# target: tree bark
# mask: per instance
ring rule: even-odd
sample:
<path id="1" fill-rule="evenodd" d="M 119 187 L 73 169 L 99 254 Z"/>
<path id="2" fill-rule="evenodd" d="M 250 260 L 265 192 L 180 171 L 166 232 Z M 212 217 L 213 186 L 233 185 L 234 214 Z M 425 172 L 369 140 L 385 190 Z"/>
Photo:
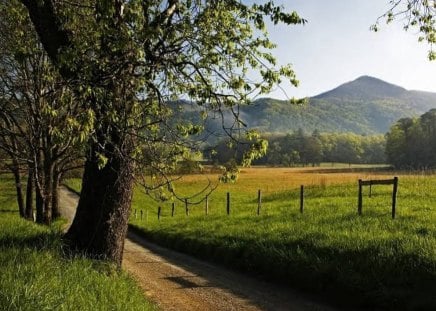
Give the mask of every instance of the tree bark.
<path id="1" fill-rule="evenodd" d="M 55 169 L 55 172 L 53 176 L 52 193 L 52 216 L 53 220 L 58 218 L 61 216 L 59 204 L 59 195 L 58 190 L 61 176 L 57 169 Z"/>
<path id="2" fill-rule="evenodd" d="M 24 218 L 25 217 L 24 200 L 23 194 L 22 191 L 21 177 L 20 172 L 20 167 L 18 161 L 15 159 L 13 159 L 13 165 L 12 169 L 14 177 L 16 190 L 17 198 L 17 202 L 20 216 Z"/>
<path id="3" fill-rule="evenodd" d="M 36 210 L 36 222 L 42 224 L 44 223 L 44 204 L 45 206 L 44 197 L 44 174 L 43 155 L 41 150 L 36 151 L 36 157 L 35 172 L 34 176 L 35 180 L 35 188 L 36 196 L 35 200 Z"/>
<path id="4" fill-rule="evenodd" d="M 44 203 L 44 223 L 48 225 L 50 225 L 52 221 L 52 196 L 53 188 L 52 190 L 53 184 L 53 165 L 50 160 L 46 160 L 48 161 L 44 161 L 44 187 L 43 191 Z"/>
<path id="5" fill-rule="evenodd" d="M 30 168 L 29 166 L 27 179 L 26 194 L 26 195 L 25 217 L 30 220 L 30 219 L 33 220 L 33 209 L 34 211 L 33 198 L 34 178 L 34 170 L 31 166 Z"/>
<path id="6" fill-rule="evenodd" d="M 44 199 L 42 193 L 42 191 L 38 183 L 35 183 L 35 197 L 36 217 L 36 222 L 42 224 L 44 223 Z"/>
<path id="7" fill-rule="evenodd" d="M 70 45 L 70 34 L 63 26 L 60 18 L 55 14 L 55 2 L 57 1 L 51 0 L 38 1 L 30 0 L 21 0 L 28 10 L 30 18 L 48 55 L 53 62 L 57 64 L 63 76 L 72 75 L 67 66 L 60 64 L 59 59 L 59 50 Z"/>
<path id="8" fill-rule="evenodd" d="M 121 266 L 125 239 L 127 232 L 133 185 L 133 160 L 124 154 L 130 154 L 128 149 L 121 151 L 117 148 L 131 149 L 131 144 L 119 139 L 112 139 L 111 146 L 105 148 L 110 151 L 106 155 L 110 154 L 105 168 L 99 168 L 96 152 L 101 145 L 99 141 L 91 143 L 92 149 L 89 157 L 86 161 L 82 183 L 82 190 L 76 214 L 70 229 L 65 236 L 65 240 L 71 248 L 85 253 L 91 257 L 110 260 Z"/>

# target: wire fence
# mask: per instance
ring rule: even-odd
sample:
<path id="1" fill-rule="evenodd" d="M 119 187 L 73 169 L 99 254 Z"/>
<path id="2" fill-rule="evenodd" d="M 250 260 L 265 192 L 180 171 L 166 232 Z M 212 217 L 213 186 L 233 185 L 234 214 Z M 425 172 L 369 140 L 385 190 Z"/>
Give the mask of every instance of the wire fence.
<path id="1" fill-rule="evenodd" d="M 398 185 L 398 176 L 391 179 L 377 180 L 359 180 L 356 188 L 348 187 L 344 187 L 344 185 L 326 185 L 324 184 L 307 186 L 303 185 L 296 189 L 273 193 L 269 193 L 265 196 L 262 189 L 258 189 L 257 193 L 247 200 L 243 202 L 240 198 L 238 204 L 244 204 L 252 209 L 254 215 L 262 216 L 265 204 L 272 204 L 278 201 L 282 201 L 284 197 L 288 198 L 290 207 L 298 208 L 300 214 L 304 214 L 312 200 L 320 199 L 324 200 L 328 197 L 338 197 L 347 198 L 350 204 L 354 200 L 356 208 L 356 215 L 363 215 L 363 197 L 372 198 L 379 196 L 392 198 L 391 205 L 391 216 L 394 220 L 396 216 Z M 208 194 L 200 203 L 196 202 L 189 202 L 188 197 L 181 201 L 184 203 L 178 205 L 174 202 L 160 204 L 154 207 L 133 210 L 133 218 L 148 221 L 149 217 L 155 217 L 159 220 L 165 217 L 174 217 L 181 212 L 187 217 L 191 216 L 191 211 L 196 207 L 196 214 L 200 214 L 200 208 L 203 209 L 203 213 L 207 216 L 211 214 L 210 195 Z M 238 198 L 234 199 L 230 191 L 227 191 L 220 205 L 215 203 L 216 207 L 223 206 L 225 210 L 225 215 L 230 216 L 238 212 L 233 209 L 235 202 Z M 377 185 L 392 185 L 392 191 L 385 188 L 382 190 L 374 190 Z M 365 190 L 364 186 L 368 186 Z"/>

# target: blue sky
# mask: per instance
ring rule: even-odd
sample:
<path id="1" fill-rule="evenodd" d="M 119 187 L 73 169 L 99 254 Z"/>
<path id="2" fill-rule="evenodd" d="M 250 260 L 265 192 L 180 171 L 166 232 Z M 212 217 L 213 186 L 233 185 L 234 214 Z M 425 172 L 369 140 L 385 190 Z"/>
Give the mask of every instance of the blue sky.
<path id="1" fill-rule="evenodd" d="M 305 26 L 270 26 L 269 31 L 272 41 L 278 44 L 278 48 L 273 52 L 281 64 L 292 63 L 301 85 L 295 88 L 287 84 L 283 84 L 286 95 L 278 89 L 270 95 L 277 98 L 312 96 L 333 88 L 342 83 L 350 81 L 362 75 L 370 75 L 409 89 L 431 91 L 436 92 L 436 61 L 429 62 L 426 55 L 430 47 L 425 43 L 419 43 L 416 30 L 404 31 L 402 20 L 386 25 L 382 22 L 380 31 L 376 33 L 369 30 L 370 26 L 388 9 L 388 0 L 280 0 L 276 0 L 276 4 L 283 4 L 288 11 L 296 10 L 303 18 L 309 20 Z"/>

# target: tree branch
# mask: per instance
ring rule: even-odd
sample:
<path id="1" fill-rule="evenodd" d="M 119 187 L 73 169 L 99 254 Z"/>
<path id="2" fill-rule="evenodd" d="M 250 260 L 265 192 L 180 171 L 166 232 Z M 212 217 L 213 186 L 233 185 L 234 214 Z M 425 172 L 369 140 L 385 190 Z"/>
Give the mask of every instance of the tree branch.
<path id="1" fill-rule="evenodd" d="M 27 9 L 33 24 L 43 46 L 52 62 L 59 66 L 60 65 L 60 73 L 66 78 L 71 77 L 72 73 L 65 65 L 60 64 L 60 54 L 62 50 L 71 45 L 70 33 L 64 29 L 62 24 L 55 12 L 54 1 L 52 0 L 35 1 L 31 0 L 21 0 Z"/>

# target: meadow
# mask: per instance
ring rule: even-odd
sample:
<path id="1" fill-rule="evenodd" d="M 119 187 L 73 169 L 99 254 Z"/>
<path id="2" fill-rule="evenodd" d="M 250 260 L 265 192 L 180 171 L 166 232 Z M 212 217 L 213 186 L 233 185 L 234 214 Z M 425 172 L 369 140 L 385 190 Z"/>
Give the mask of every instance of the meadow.
<path id="1" fill-rule="evenodd" d="M 435 189 L 436 175 L 397 174 L 392 172 L 353 171 L 348 169 L 334 170 L 330 168 L 257 168 L 242 170 L 237 182 L 233 184 L 221 184 L 209 197 L 209 214 L 205 216 L 205 201 L 189 205 L 189 216 L 186 215 L 183 201 L 175 201 L 175 215 L 171 215 L 172 200 L 162 203 L 154 200 L 137 187 L 132 207 L 131 227 L 157 243 L 258 276 L 322 295 L 337 305 L 398 310 L 436 309 L 436 193 Z M 396 220 L 391 219 L 391 200 L 392 186 L 373 186 L 371 199 L 367 196 L 369 189 L 364 188 L 363 215 L 357 216 L 357 179 L 391 179 L 394 175 L 400 177 Z M 217 180 L 217 175 L 187 175 L 175 184 L 176 190 L 180 197 L 190 197 L 201 190 L 208 179 Z M 305 206 L 303 215 L 299 210 L 299 185 L 305 185 Z M 260 215 L 257 215 L 257 192 L 262 189 L 262 204 Z M 226 212 L 226 197 L 228 191 L 231 199 L 230 216 Z M 157 216 L 158 205 L 162 207 L 160 221 Z M 200 201 L 201 197 L 189 198 L 189 202 Z"/>
<path id="2" fill-rule="evenodd" d="M 20 219 L 16 205 L 13 180 L 6 176 L 0 176 L 0 310 L 142 310 L 146 311 L 157 310 L 155 306 L 147 301 L 133 279 L 123 272 L 118 271 L 113 265 L 99 261 L 95 261 L 79 256 L 71 257 L 63 251 L 61 240 L 61 230 L 66 221 L 57 221 L 50 227 L 39 225 Z"/>

